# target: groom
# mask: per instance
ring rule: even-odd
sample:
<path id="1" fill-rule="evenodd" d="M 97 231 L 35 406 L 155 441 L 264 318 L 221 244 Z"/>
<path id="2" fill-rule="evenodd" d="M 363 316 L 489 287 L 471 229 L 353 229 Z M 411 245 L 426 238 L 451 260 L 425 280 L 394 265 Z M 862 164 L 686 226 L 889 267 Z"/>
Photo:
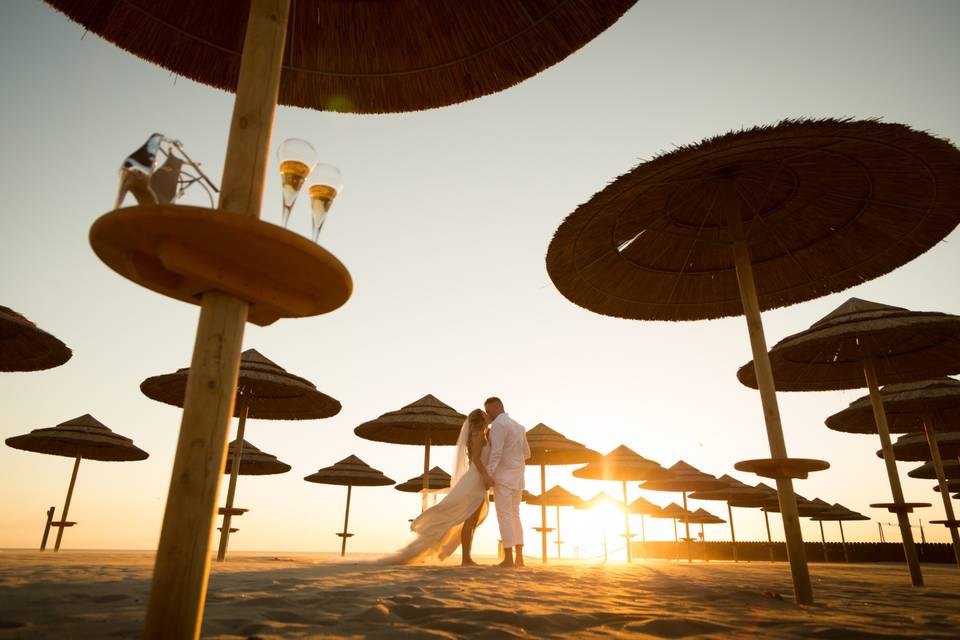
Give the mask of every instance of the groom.
<path id="1" fill-rule="evenodd" d="M 506 567 L 523 567 L 523 533 L 519 510 L 524 484 L 525 461 L 531 455 L 524 427 L 506 415 L 502 401 L 496 397 L 486 399 L 484 405 L 488 418 L 491 422 L 489 436 L 490 453 L 486 467 L 489 475 L 493 480 L 494 500 L 504 553 L 504 559 L 499 566 Z"/>

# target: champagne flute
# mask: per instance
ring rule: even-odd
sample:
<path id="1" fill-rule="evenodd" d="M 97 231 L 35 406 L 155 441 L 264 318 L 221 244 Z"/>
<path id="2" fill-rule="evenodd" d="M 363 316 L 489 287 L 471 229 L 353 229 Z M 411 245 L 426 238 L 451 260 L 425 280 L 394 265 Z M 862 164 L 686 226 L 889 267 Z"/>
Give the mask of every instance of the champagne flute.
<path id="1" fill-rule="evenodd" d="M 292 208 L 302 187 L 305 180 L 317 163 L 317 154 L 313 146 L 304 140 L 296 138 L 291 138 L 283 141 L 278 148 L 277 154 L 280 165 L 282 188 L 283 212 L 282 218 L 283 226 L 287 226 Z"/>
<path id="2" fill-rule="evenodd" d="M 315 166 L 309 178 L 309 185 L 308 190 L 311 204 L 315 242 L 318 242 L 319 234 L 334 200 L 343 189 L 343 182 L 340 170 L 333 165 L 321 163 Z"/>

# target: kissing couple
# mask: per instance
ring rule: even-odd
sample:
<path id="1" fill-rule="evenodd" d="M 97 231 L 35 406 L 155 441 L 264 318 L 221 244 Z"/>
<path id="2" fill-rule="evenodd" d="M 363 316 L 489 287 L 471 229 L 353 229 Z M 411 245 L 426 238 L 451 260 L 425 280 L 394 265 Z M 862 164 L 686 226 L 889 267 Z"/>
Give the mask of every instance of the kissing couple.
<path id="1" fill-rule="evenodd" d="M 462 548 L 462 566 L 477 566 L 470 555 L 475 529 L 484 521 L 488 511 L 488 492 L 492 487 L 504 556 L 501 567 L 523 567 L 523 532 L 519 509 L 524 488 L 525 462 L 531 454 L 524 427 L 508 416 L 499 397 L 491 397 L 484 402 L 484 410 L 476 409 L 470 412 L 461 429 L 456 446 L 450 490 L 440 502 L 420 514 L 410 525 L 417 537 L 402 549 L 380 561 L 389 564 L 410 564 L 435 558 L 441 560 L 450 556 L 458 546 Z"/>

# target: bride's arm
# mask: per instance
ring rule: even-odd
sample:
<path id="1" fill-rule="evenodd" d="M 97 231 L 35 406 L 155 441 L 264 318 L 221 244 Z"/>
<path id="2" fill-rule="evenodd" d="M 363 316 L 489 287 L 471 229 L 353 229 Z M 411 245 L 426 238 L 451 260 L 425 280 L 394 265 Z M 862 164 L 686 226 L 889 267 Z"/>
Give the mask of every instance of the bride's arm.
<path id="1" fill-rule="evenodd" d="M 471 463 L 476 467 L 487 488 L 493 486 L 493 481 L 481 459 L 481 453 L 483 445 L 483 434 L 482 430 L 477 430 L 470 433 L 470 441 L 469 454 Z"/>

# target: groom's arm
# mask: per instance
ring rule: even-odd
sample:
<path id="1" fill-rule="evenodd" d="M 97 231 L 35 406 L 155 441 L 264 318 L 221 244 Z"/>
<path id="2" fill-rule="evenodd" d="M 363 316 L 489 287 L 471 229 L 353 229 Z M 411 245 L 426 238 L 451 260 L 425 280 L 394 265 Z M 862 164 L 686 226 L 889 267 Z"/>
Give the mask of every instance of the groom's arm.
<path id="1" fill-rule="evenodd" d="M 505 440 L 504 436 L 503 429 L 499 428 L 494 428 L 490 430 L 490 455 L 486 467 L 488 473 L 492 478 L 502 458 Z"/>
<path id="2" fill-rule="evenodd" d="M 524 460 L 528 460 L 531 456 L 531 452 L 527 438 L 525 430 L 521 427 L 521 435 L 523 447 L 524 455 Z"/>

